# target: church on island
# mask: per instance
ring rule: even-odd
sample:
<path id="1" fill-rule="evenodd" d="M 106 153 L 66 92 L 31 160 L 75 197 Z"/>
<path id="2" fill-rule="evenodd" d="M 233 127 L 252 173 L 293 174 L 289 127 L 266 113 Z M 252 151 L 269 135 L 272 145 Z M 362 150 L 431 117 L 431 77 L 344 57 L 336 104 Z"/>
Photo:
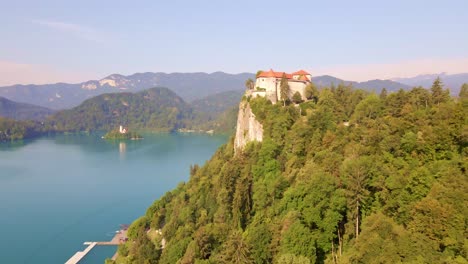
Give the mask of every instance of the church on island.
<path id="1" fill-rule="evenodd" d="M 121 125 L 120 125 L 119 129 L 119 133 L 122 134 L 126 134 L 127 133 L 127 129 L 125 128 Z"/>
<path id="2" fill-rule="evenodd" d="M 311 83 L 311 75 L 307 71 L 301 70 L 291 73 L 280 72 L 276 72 L 271 69 L 268 71 L 262 71 L 257 74 L 255 86 L 247 93 L 253 97 L 260 96 L 265 97 L 271 101 L 272 103 L 276 103 L 281 100 L 281 93 L 280 84 L 283 77 L 287 80 L 289 87 L 289 99 L 297 92 L 300 94 L 303 100 L 306 100 L 305 93 L 305 89 L 307 85 Z"/>

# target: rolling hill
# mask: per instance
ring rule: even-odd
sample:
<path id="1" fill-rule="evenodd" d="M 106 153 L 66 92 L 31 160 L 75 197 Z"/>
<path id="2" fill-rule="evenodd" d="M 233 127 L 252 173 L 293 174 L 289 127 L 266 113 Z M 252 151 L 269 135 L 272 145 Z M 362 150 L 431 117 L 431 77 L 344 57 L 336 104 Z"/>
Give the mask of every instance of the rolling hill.
<path id="1" fill-rule="evenodd" d="M 127 92 L 123 93 L 113 93 L 100 95 L 87 100 L 78 106 L 72 109 L 59 111 L 48 120 L 48 124 L 56 131 L 85 131 L 108 130 L 114 129 L 120 125 L 128 126 L 133 129 L 147 129 L 157 131 L 171 131 L 184 126 L 186 121 L 192 119 L 192 109 L 186 102 L 172 91 L 166 88 L 153 88 L 148 90 L 132 93 Z"/>
<path id="2" fill-rule="evenodd" d="M 244 90 L 235 90 L 214 94 L 191 102 L 192 107 L 197 111 L 211 114 L 216 115 L 234 107 L 237 106 L 244 93 Z"/>
<path id="3" fill-rule="evenodd" d="M 20 103 L 12 101 L 2 97 L 0 97 L 0 116 L 6 118 L 17 120 L 44 120 L 49 116 L 55 112 L 50 109 L 43 107 L 24 103 Z"/>
<path id="4" fill-rule="evenodd" d="M 351 85 L 355 88 L 362 89 L 368 91 L 373 91 L 379 93 L 384 87 L 389 91 L 397 91 L 400 89 L 409 90 L 412 86 L 390 80 L 379 80 L 379 79 L 362 82 L 349 81 L 343 80 L 332 76 L 326 75 L 322 75 L 324 76 L 313 77 L 312 80 L 318 87 L 329 87 L 333 85 L 337 85 L 343 83 L 346 85 Z"/>

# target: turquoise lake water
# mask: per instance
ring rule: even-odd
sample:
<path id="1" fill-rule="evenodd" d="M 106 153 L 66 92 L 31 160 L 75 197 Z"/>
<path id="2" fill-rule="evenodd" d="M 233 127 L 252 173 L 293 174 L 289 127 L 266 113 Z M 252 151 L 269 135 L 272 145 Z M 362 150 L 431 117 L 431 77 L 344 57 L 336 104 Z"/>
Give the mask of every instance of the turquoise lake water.
<path id="1" fill-rule="evenodd" d="M 77 251 L 84 250 L 83 241 L 108 241 L 113 237 L 120 224 L 130 223 L 144 213 L 154 200 L 189 178 L 189 165 L 194 164 L 202 164 L 212 156 L 217 148 L 228 140 L 226 136 L 217 136 L 190 134 L 154 134 L 145 136 L 144 140 L 135 141 L 109 142 L 100 138 L 101 135 L 62 135 L 45 137 L 29 141 L 10 143 L 0 143 L 0 235 L 0 263 L 42 263 L 46 264 L 63 263 Z M 111 257 L 115 251 L 115 247 L 98 246 L 81 263 L 87 264 L 102 263 L 106 257 Z"/>

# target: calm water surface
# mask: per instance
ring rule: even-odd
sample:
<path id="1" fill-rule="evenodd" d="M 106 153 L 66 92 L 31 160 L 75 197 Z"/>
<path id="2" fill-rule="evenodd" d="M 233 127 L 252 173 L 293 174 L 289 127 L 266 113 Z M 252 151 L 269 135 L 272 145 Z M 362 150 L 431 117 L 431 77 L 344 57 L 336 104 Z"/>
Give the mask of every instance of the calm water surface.
<path id="1" fill-rule="evenodd" d="M 0 241 L 0 263 L 42 263 L 46 264 L 63 263 L 77 251 L 85 248 L 82 244 L 86 241 L 106 241 L 111 239 L 121 223 L 129 223 L 144 214 L 149 205 L 163 194 L 177 186 L 179 182 L 188 180 L 190 164 L 202 164 L 211 157 L 217 148 L 228 140 L 226 136 L 167 134 L 153 134 L 140 141 L 109 142 L 101 139 L 99 135 L 63 135 L 47 137 L 21 143 L 0 143 Z M 115 248 L 107 248 L 95 247 L 96 251 L 80 263 L 103 263 L 104 259 L 113 255 Z"/>

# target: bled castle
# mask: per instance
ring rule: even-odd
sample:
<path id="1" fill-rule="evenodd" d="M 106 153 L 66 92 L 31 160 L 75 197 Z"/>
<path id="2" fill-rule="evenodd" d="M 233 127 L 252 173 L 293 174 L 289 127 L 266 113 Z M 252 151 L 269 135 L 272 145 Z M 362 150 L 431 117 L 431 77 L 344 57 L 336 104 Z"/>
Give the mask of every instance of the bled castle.
<path id="1" fill-rule="evenodd" d="M 281 98 L 281 93 L 280 84 L 283 77 L 287 80 L 289 87 L 289 93 L 288 97 L 291 98 L 297 91 L 301 96 L 304 101 L 305 99 L 305 89 L 307 85 L 311 82 L 311 74 L 303 70 L 291 73 L 280 72 L 276 72 L 271 69 L 268 71 L 262 71 L 257 75 L 256 79 L 255 86 L 248 90 L 247 94 L 253 97 L 259 96 L 264 97 L 268 99 L 273 103 L 277 103 Z"/>
<path id="2" fill-rule="evenodd" d="M 305 94 L 306 86 L 311 83 L 311 75 L 307 72 L 303 70 L 291 73 L 277 72 L 271 70 L 257 73 L 255 85 L 252 83 L 247 85 L 249 86 L 245 95 L 255 97 L 260 96 L 269 99 L 274 104 L 281 100 L 281 80 L 285 78 L 289 87 L 289 92 L 288 97 L 291 98 L 297 92 L 301 95 L 302 100 L 306 100 Z M 263 125 L 258 121 L 253 113 L 248 100 L 243 100 L 240 102 L 236 129 L 236 133 L 234 141 L 234 148 L 236 152 L 241 151 L 248 142 L 254 141 L 261 142 L 263 139 Z"/>

